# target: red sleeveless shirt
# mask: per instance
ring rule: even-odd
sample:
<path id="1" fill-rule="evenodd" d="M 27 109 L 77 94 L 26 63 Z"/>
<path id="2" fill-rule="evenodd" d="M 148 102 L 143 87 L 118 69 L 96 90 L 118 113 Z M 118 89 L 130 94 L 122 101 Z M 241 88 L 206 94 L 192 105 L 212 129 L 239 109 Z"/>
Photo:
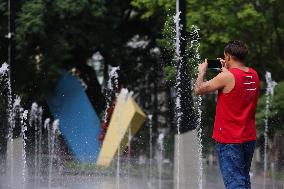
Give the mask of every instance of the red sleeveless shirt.
<path id="1" fill-rule="evenodd" d="M 216 113 L 214 126 L 213 133 L 213 139 L 220 143 L 241 143 L 249 141 L 256 140 L 255 115 L 259 93 L 259 78 L 257 72 L 251 68 L 246 72 L 240 69 L 236 68 L 232 68 L 228 70 L 234 75 L 235 81 L 235 85 L 233 89 L 228 93 L 223 93 L 222 91 L 218 91 L 218 97 L 216 109 Z"/>

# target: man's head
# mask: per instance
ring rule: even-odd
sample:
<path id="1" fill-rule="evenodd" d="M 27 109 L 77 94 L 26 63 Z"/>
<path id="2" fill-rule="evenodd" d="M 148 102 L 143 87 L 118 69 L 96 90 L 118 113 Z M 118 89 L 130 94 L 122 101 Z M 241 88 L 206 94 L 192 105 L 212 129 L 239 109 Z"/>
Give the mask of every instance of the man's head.
<path id="1" fill-rule="evenodd" d="M 245 43 L 239 40 L 233 40 L 229 42 L 228 42 L 226 46 L 225 47 L 224 52 L 226 64 L 229 64 L 233 61 L 235 61 L 243 63 L 245 62 L 246 55 L 248 54 L 248 49 Z"/>

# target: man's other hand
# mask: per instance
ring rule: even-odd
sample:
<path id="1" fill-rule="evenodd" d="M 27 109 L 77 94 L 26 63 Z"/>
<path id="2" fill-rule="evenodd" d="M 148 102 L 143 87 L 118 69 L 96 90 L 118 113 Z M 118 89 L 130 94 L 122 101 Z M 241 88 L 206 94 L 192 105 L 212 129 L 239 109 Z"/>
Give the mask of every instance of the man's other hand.
<path id="1" fill-rule="evenodd" d="M 226 61 L 225 60 L 221 58 L 217 58 L 217 61 L 218 59 L 221 63 L 222 66 L 221 71 L 222 69 L 222 68 L 226 68 L 227 66 L 226 65 Z"/>
<path id="2" fill-rule="evenodd" d="M 207 59 L 205 59 L 205 61 L 201 64 L 199 64 L 198 69 L 198 73 L 201 74 L 205 74 L 207 70 L 208 66 Z"/>

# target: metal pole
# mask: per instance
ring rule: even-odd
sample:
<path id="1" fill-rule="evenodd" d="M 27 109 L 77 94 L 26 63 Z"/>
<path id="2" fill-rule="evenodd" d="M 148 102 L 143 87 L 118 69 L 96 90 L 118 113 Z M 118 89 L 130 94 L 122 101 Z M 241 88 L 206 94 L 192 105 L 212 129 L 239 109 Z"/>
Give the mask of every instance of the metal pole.
<path id="1" fill-rule="evenodd" d="M 14 54 L 15 48 L 14 44 L 15 28 L 15 1 L 13 0 L 8 0 L 8 33 L 6 37 L 8 38 L 8 63 L 10 67 L 9 72 L 10 79 L 11 85 L 12 103 L 14 100 L 14 87 L 15 83 L 14 74 Z"/>

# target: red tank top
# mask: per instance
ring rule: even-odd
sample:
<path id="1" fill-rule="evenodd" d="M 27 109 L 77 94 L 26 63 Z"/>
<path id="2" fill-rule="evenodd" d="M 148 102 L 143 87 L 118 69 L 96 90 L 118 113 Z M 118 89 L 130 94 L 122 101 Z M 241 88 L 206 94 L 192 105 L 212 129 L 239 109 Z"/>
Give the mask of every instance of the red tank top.
<path id="1" fill-rule="evenodd" d="M 213 133 L 213 137 L 217 142 L 224 143 L 241 143 L 249 141 L 256 140 L 255 115 L 259 93 L 259 78 L 257 72 L 251 68 L 246 72 L 237 68 L 228 69 L 233 75 L 235 79 L 235 85 L 233 89 L 228 93 L 224 93 L 221 91 L 218 92 L 218 97 L 216 109 L 216 113 L 214 126 Z"/>

